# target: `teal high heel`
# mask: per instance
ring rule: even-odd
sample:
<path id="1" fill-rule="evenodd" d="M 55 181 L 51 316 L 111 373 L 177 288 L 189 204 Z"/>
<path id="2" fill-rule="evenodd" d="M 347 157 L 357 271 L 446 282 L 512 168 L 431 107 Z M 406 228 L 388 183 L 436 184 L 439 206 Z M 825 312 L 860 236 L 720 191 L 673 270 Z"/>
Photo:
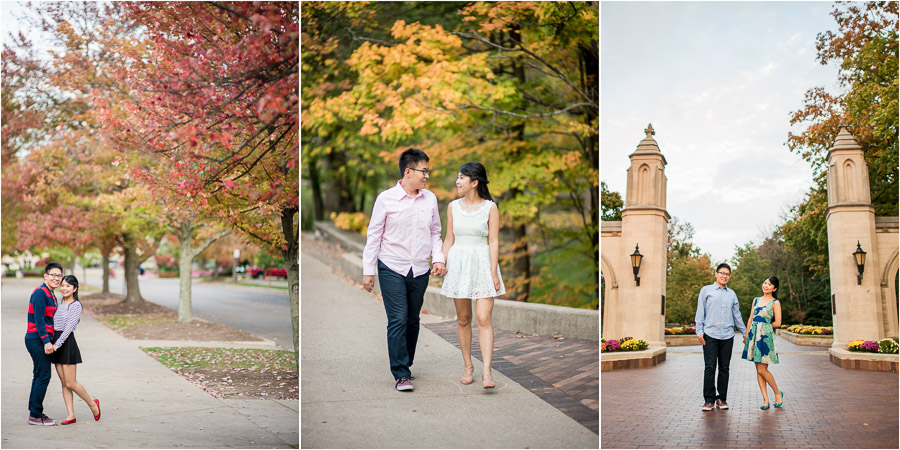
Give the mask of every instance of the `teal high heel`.
<path id="1" fill-rule="evenodd" d="M 782 398 L 782 402 L 780 403 L 776 403 L 775 402 L 774 407 L 778 408 L 782 407 L 783 403 L 784 395 L 783 391 L 781 391 Z"/>
<path id="2" fill-rule="evenodd" d="M 760 409 L 763 410 L 768 410 L 770 406 L 769 406 L 768 402 L 765 406 L 761 406 Z"/>

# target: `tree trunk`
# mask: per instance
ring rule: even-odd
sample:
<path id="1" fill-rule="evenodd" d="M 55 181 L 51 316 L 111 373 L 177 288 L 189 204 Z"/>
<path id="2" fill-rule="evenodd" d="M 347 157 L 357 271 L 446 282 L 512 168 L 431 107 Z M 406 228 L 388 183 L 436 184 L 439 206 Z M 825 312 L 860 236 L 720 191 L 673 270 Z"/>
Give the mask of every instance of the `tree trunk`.
<path id="1" fill-rule="evenodd" d="M 308 169 L 310 184 L 312 192 L 315 220 L 320 221 L 325 219 L 321 184 L 318 172 L 317 162 L 317 158 L 310 160 Z"/>
<path id="2" fill-rule="evenodd" d="M 179 295 L 178 322 L 189 322 L 193 320 L 192 313 L 192 279 L 191 275 L 193 262 L 196 257 L 218 239 L 230 233 L 230 231 L 224 230 L 218 232 L 212 236 L 195 248 L 193 245 L 193 236 L 194 232 L 198 227 L 194 226 L 194 222 L 191 218 L 180 223 L 178 229 L 170 228 L 170 231 L 179 239 L 180 245 L 179 268 Z"/>
<path id="3" fill-rule="evenodd" d="M 181 227 L 176 235 L 180 242 L 179 277 L 179 295 L 178 322 L 190 322 L 192 319 L 192 281 L 191 272 L 193 259 L 196 256 L 192 248 L 192 235 L 193 229 L 191 221 L 186 221 L 181 223 Z"/>
<path id="4" fill-rule="evenodd" d="M 295 207 L 283 210 L 281 215 L 282 227 L 286 243 L 283 249 L 284 261 L 288 279 L 293 343 L 295 355 L 295 359 L 299 368 L 299 266 L 298 262 L 299 244 L 299 239 L 298 232 L 299 224 L 295 225 L 294 216 L 299 213 L 299 209 Z"/>
<path id="5" fill-rule="evenodd" d="M 338 169 L 347 165 L 347 156 L 342 152 L 333 152 L 325 156 L 326 163 L 324 172 L 332 174 L 330 178 L 325 184 L 324 194 L 323 199 L 325 203 L 324 210 L 339 212 L 352 212 L 355 207 L 351 191 L 353 186 L 346 174 L 341 174 Z"/>
<path id="6" fill-rule="evenodd" d="M 512 266 L 516 277 L 522 277 L 523 281 L 517 290 L 517 294 L 515 300 L 528 302 L 530 294 L 530 259 L 526 226 L 524 224 L 512 227 L 512 238 L 514 243 L 513 250 L 514 257 Z M 522 65 L 512 62 L 512 69 L 521 86 L 525 86 L 526 80 L 525 70 Z M 522 42 L 522 38 L 518 26 L 513 26 L 509 33 L 509 37 L 515 42 L 508 43 L 509 46 L 515 46 Z M 513 139 L 520 141 L 524 141 L 525 128 L 525 123 L 523 122 L 512 127 L 514 135 Z M 524 193 L 519 189 L 513 189 L 510 191 L 513 198 L 520 196 Z"/>
<path id="7" fill-rule="evenodd" d="M 599 82 L 598 75 L 599 71 L 598 44 L 597 40 L 591 40 L 590 45 L 580 45 L 580 54 L 582 73 L 582 89 L 599 104 Z M 589 231 L 591 244 L 593 252 L 594 270 L 594 276 L 597 281 L 597 289 L 599 289 L 599 278 L 600 274 L 599 261 L 599 233 L 600 223 L 598 203 L 598 189 L 589 189 L 590 203 L 590 227 Z M 592 168 L 599 172 L 599 137 L 598 133 L 593 133 L 585 139 L 585 152 Z M 585 107 L 584 123 L 590 126 L 598 116 L 598 109 Z M 599 295 L 599 291 L 595 291 L 595 296 Z"/>
<path id="8" fill-rule="evenodd" d="M 109 250 L 105 250 L 103 254 L 103 262 L 101 263 L 103 266 L 103 293 L 108 295 L 109 291 L 109 254 L 113 252 Z"/>
<path id="9" fill-rule="evenodd" d="M 138 268 L 140 264 L 140 260 L 136 254 L 136 244 L 129 240 L 126 245 L 123 245 L 124 263 L 124 274 L 126 282 L 126 293 L 125 302 L 139 302 L 144 300 L 140 295 L 138 275 Z"/>

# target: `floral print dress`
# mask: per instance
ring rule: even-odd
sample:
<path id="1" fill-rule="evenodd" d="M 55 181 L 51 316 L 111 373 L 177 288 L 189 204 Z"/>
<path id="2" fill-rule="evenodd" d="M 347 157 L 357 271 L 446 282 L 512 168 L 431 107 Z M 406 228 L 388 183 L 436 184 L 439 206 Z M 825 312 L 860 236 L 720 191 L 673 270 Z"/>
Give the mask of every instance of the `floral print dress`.
<path id="1" fill-rule="evenodd" d="M 765 305 L 757 307 L 758 298 L 754 299 L 751 324 L 748 330 L 748 335 L 742 355 L 742 359 L 750 361 L 768 364 L 778 364 L 778 355 L 774 340 L 775 334 L 772 324 L 774 317 L 774 303 L 778 301 L 777 299 L 771 301 Z"/>

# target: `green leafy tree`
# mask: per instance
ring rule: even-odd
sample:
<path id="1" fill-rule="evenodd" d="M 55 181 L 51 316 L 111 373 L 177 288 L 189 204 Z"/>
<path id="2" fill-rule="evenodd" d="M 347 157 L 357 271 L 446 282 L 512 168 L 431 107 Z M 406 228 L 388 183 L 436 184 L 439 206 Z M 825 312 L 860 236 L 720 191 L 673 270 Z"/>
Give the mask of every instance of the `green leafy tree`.
<path id="1" fill-rule="evenodd" d="M 804 98 L 804 107 L 792 113 L 791 124 L 811 123 L 800 135 L 790 134 L 787 143 L 790 150 L 799 154 L 813 166 L 818 190 L 824 186 L 824 178 L 819 176 L 825 169 L 825 158 L 837 135 L 840 123 L 843 119 L 864 151 L 868 167 L 872 199 L 877 215 L 898 215 L 898 122 L 900 115 L 898 108 L 898 3 L 886 1 L 863 3 L 836 3 L 832 13 L 838 25 L 837 32 L 827 31 L 817 36 L 817 58 L 822 65 L 835 61 L 841 66 L 838 82 L 842 92 L 833 95 L 820 86 L 808 90 Z"/>
<path id="2" fill-rule="evenodd" d="M 691 242 L 695 233 L 693 227 L 690 223 L 681 221 L 678 217 L 672 217 L 668 223 L 667 238 L 666 312 L 666 322 L 675 322 L 685 324 L 694 320 L 699 292 L 702 287 L 713 282 L 712 269 L 709 256 L 701 253 L 701 249 Z"/>
<path id="3" fill-rule="evenodd" d="M 544 253 L 559 251 L 576 241 L 593 276 L 582 277 L 596 295 L 599 276 L 599 202 L 597 187 L 599 160 L 597 125 L 598 92 L 597 4 L 582 3 L 497 3 L 462 4 L 457 19 L 439 23 L 423 20 L 392 20 L 384 38 L 354 35 L 361 43 L 344 62 L 351 72 L 346 91 L 336 88 L 315 97 L 304 97 L 303 128 L 311 133 L 310 145 L 320 147 L 326 155 L 337 124 L 361 124 L 351 139 L 365 138 L 370 142 L 348 147 L 364 162 L 374 154 L 392 163 L 403 148 L 413 144 L 427 149 L 435 168 L 434 179 L 454 177 L 460 164 L 477 159 L 489 168 L 492 194 L 501 200 L 504 273 L 509 275 L 508 288 L 519 301 L 528 299 L 534 285 L 552 279 L 533 269 L 532 247 Z M 334 40 L 326 33 L 308 37 L 310 42 L 338 55 Z M 442 202 L 456 196 L 452 188 L 433 188 Z M 310 66 L 331 59 L 309 54 Z M 314 149 L 310 148 L 306 164 L 316 164 Z"/>
<path id="4" fill-rule="evenodd" d="M 622 221 L 621 212 L 624 202 L 619 192 L 609 190 L 605 182 L 601 182 L 601 199 L 602 221 Z"/>
<path id="5" fill-rule="evenodd" d="M 760 257 L 757 246 L 751 242 L 741 246 L 736 246 L 734 255 L 731 262 L 733 275 L 728 285 L 736 294 L 740 304 L 741 313 L 744 320 L 748 319 L 754 298 L 762 295 L 761 286 L 765 278 L 775 274 L 772 268 L 772 262 Z M 782 305 L 785 305 L 784 295 L 787 291 L 785 284 L 781 281 L 778 295 L 782 298 Z"/>

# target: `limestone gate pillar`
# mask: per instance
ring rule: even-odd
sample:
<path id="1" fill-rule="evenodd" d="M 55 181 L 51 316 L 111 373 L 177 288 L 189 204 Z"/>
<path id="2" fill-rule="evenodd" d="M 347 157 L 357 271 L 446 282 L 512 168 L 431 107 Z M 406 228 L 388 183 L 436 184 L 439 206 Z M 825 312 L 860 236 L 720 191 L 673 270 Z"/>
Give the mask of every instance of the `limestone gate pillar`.
<path id="1" fill-rule="evenodd" d="M 622 212 L 621 239 L 617 239 L 618 248 L 609 252 L 614 258 L 606 260 L 614 270 L 618 287 L 614 308 L 608 310 L 615 315 L 604 319 L 603 338 L 608 339 L 630 336 L 639 339 L 645 339 L 653 346 L 665 347 L 664 331 L 667 248 L 666 244 L 669 215 L 666 210 L 666 177 L 664 172 L 666 161 L 653 137 L 655 133 L 651 125 L 647 125 L 646 136 L 630 156 L 631 165 L 628 170 L 625 206 Z M 643 256 L 639 270 L 640 286 L 634 280 L 630 254 L 634 253 L 636 245 Z"/>
<path id="2" fill-rule="evenodd" d="M 833 348 L 845 348 L 849 342 L 856 339 L 877 340 L 886 337 L 882 307 L 879 267 L 881 269 L 876 238 L 875 211 L 871 203 L 868 172 L 862 149 L 843 124 L 834 144 L 827 156 L 827 179 L 828 207 L 826 212 L 834 335 Z M 865 269 L 861 282 L 858 281 L 858 270 L 853 254 L 858 244 L 866 253 Z"/>

